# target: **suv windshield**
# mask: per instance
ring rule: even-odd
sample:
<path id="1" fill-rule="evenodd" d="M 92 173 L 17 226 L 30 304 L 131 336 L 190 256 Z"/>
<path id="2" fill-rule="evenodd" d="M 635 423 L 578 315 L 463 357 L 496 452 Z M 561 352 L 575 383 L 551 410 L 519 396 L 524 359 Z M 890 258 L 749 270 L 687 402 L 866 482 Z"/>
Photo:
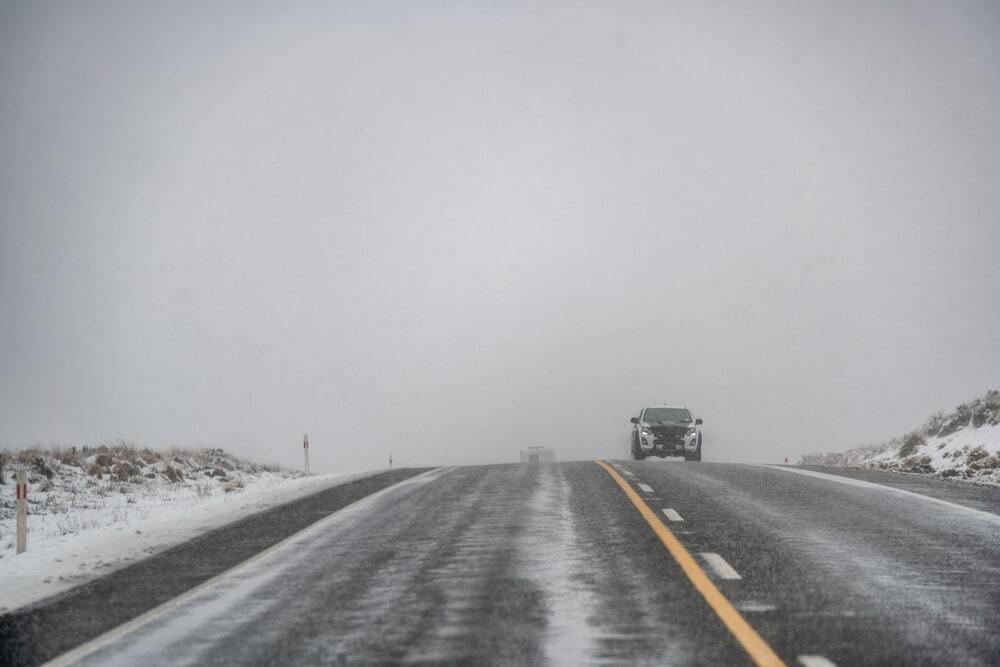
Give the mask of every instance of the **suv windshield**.
<path id="1" fill-rule="evenodd" d="M 647 408 L 643 416 L 643 421 L 648 422 L 690 422 L 691 418 L 690 414 L 686 408 Z"/>

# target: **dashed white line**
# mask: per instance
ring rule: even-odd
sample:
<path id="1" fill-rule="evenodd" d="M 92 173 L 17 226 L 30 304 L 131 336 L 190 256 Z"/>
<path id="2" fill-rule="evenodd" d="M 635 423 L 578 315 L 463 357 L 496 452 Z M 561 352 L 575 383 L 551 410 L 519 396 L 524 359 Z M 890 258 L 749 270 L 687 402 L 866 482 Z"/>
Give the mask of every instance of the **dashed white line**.
<path id="1" fill-rule="evenodd" d="M 741 577 L 725 560 L 722 556 L 716 553 L 708 553 L 704 552 L 700 554 L 717 575 L 722 579 L 735 580 L 741 579 Z"/>
<path id="2" fill-rule="evenodd" d="M 798 657 L 799 663 L 805 667 L 837 667 L 835 663 L 822 656 L 816 655 L 802 655 Z"/>
<path id="3" fill-rule="evenodd" d="M 661 510 L 665 516 L 670 520 L 674 522 L 683 522 L 684 520 L 680 514 L 675 510 L 671 508 L 665 508 Z"/>
<path id="4" fill-rule="evenodd" d="M 638 486 L 643 492 L 648 493 L 654 493 L 654 491 L 649 485 L 642 483 L 638 483 Z"/>

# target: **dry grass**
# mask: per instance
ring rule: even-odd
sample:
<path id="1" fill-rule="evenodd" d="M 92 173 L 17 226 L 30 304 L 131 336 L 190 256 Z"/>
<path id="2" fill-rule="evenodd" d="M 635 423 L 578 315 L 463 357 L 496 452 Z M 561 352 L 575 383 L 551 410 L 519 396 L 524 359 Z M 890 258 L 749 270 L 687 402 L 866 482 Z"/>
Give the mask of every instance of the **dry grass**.
<path id="1" fill-rule="evenodd" d="M 242 488 L 232 477 L 244 474 L 276 473 L 291 472 L 274 463 L 260 464 L 241 457 L 234 456 L 219 448 L 192 448 L 174 447 L 161 451 L 138 447 L 131 441 L 118 440 L 95 445 L 42 447 L 36 446 L 16 451 L 0 451 L 0 483 L 6 483 L 15 466 L 27 468 L 32 483 L 52 479 L 65 469 L 79 469 L 99 481 L 136 484 L 159 478 L 175 483 L 181 483 L 198 478 L 215 478 L 221 481 L 232 481 L 231 489 Z"/>

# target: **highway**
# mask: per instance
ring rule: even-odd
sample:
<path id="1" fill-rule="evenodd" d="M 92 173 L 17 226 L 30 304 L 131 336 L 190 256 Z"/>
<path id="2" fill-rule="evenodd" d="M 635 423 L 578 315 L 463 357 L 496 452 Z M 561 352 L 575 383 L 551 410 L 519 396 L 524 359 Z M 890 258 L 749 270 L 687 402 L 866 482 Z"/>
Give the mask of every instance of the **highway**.
<path id="1" fill-rule="evenodd" d="M 1000 490 L 880 473 L 829 474 L 803 468 L 709 463 L 609 461 L 432 469 L 385 488 L 324 517 L 293 536 L 174 599 L 54 660 L 53 664 L 106 665 L 181 665 L 377 663 L 771 665 L 968 665 L 1000 663 Z"/>

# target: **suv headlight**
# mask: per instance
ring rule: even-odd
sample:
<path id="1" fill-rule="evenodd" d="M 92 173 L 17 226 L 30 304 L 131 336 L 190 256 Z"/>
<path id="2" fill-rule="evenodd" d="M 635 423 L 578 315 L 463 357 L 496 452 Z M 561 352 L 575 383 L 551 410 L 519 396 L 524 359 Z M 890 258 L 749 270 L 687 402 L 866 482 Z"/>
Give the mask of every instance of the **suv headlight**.
<path id="1" fill-rule="evenodd" d="M 641 432 L 642 435 L 646 435 L 647 436 L 652 435 L 652 432 L 650 427 L 646 425 L 642 425 L 640 428 Z"/>
<path id="2" fill-rule="evenodd" d="M 694 427 L 689 427 L 686 432 L 686 437 L 688 437 L 696 435 L 697 431 L 698 430 Z"/>

